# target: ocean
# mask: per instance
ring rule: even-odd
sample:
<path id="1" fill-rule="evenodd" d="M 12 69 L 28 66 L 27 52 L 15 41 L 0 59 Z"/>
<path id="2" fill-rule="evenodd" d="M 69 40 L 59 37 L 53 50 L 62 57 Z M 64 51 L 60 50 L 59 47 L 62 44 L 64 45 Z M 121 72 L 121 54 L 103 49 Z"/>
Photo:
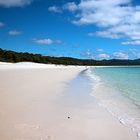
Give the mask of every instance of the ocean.
<path id="1" fill-rule="evenodd" d="M 91 95 L 97 100 L 99 105 L 103 107 L 115 117 L 124 125 L 129 128 L 136 133 L 139 140 L 140 140 L 140 67 L 136 66 L 128 67 L 99 67 L 91 68 L 87 71 L 87 75 L 90 77 L 92 86 L 92 91 Z"/>

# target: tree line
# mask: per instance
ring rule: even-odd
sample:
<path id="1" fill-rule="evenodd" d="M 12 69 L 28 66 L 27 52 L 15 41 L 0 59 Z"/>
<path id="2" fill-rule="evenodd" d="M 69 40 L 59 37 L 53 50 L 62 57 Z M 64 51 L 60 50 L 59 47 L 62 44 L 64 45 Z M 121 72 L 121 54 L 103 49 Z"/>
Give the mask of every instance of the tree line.
<path id="1" fill-rule="evenodd" d="M 140 59 L 130 60 L 122 60 L 116 59 L 106 60 L 102 60 L 84 59 L 80 59 L 68 57 L 59 57 L 43 56 L 39 54 L 34 54 L 26 52 L 18 52 L 7 50 L 0 49 L 0 61 L 3 62 L 10 62 L 14 63 L 21 62 L 33 62 L 38 63 L 51 64 L 55 64 L 60 65 L 58 64 L 67 65 L 75 65 L 92 66 L 113 66 L 122 65 L 126 66 L 131 65 L 140 65 Z"/>

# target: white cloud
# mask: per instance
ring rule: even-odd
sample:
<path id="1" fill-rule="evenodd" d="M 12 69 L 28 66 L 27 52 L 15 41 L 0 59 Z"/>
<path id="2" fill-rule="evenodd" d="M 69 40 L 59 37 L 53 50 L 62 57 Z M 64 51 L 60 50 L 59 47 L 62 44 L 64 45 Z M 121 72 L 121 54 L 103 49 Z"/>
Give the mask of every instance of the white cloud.
<path id="1" fill-rule="evenodd" d="M 133 40 L 135 41 L 130 41 L 122 42 L 122 45 L 140 45 L 140 40 Z"/>
<path id="2" fill-rule="evenodd" d="M 70 3 L 66 3 L 63 7 L 63 9 L 65 9 L 73 12 L 73 11 L 77 10 L 78 6 L 74 3 L 76 2 L 68 2 Z"/>
<path id="3" fill-rule="evenodd" d="M 111 31 L 96 31 L 98 32 L 93 33 L 95 32 L 91 33 L 88 33 L 88 35 L 92 37 L 93 36 L 99 36 L 105 38 L 118 39 L 122 37 L 122 35 L 110 32 Z"/>
<path id="4" fill-rule="evenodd" d="M 44 45 L 49 45 L 56 44 L 60 44 L 62 42 L 59 40 L 53 40 L 49 38 L 45 39 L 34 39 L 33 42 L 37 44 Z"/>
<path id="5" fill-rule="evenodd" d="M 69 2 L 65 4 L 61 7 L 55 6 L 57 5 L 51 6 L 48 8 L 48 11 L 56 13 L 61 13 L 64 11 L 62 10 L 67 10 L 72 12 L 76 11 L 78 7 L 77 6 L 75 3 L 76 2 Z"/>
<path id="6" fill-rule="evenodd" d="M 74 3 L 75 7 L 74 11 L 76 11 L 74 15 L 74 20 L 71 22 L 77 25 L 94 25 L 100 29 L 96 32 L 92 32 L 87 35 L 92 36 L 96 36 L 114 39 L 125 38 L 133 41 L 134 40 L 140 40 L 140 5 L 133 5 L 132 0 L 81 0 L 78 5 Z"/>
<path id="7" fill-rule="evenodd" d="M 128 59 L 129 57 L 128 53 L 122 52 L 114 52 L 113 54 L 113 58 L 118 59 Z"/>
<path id="8" fill-rule="evenodd" d="M 110 57 L 108 54 L 104 53 L 97 55 L 97 58 L 100 59 L 109 59 Z"/>
<path id="9" fill-rule="evenodd" d="M 0 22 L 0 28 L 5 26 L 6 25 L 2 22 Z"/>
<path id="10" fill-rule="evenodd" d="M 20 31 L 14 30 L 12 30 L 7 33 L 12 36 L 17 36 L 22 34 L 22 32 Z"/>
<path id="11" fill-rule="evenodd" d="M 91 34 L 94 35 L 95 35 L 106 38 L 110 38 L 115 39 L 124 38 L 128 39 L 132 41 L 135 41 L 140 39 L 140 24 L 138 25 L 119 25 L 115 27 L 110 27 L 112 28 L 107 29 L 104 31 L 98 31 L 94 33 Z"/>
<path id="12" fill-rule="evenodd" d="M 52 6 L 47 9 L 51 12 L 58 13 L 62 13 L 62 11 L 60 7 L 54 6 Z"/>
<path id="13" fill-rule="evenodd" d="M 129 5 L 130 4 L 130 0 L 81 0 L 81 2 L 77 5 L 79 8 L 79 18 L 75 20 L 75 23 L 80 24 L 95 24 L 100 27 L 106 27 L 115 26 L 119 24 L 123 21 L 124 23 L 125 17 L 130 15 L 133 8 L 132 6 L 123 6 L 125 3 L 125 5 Z"/>
<path id="14" fill-rule="evenodd" d="M 19 7 L 23 6 L 28 5 L 33 1 L 31 0 L 0 0 L 0 6 L 7 7 Z"/>

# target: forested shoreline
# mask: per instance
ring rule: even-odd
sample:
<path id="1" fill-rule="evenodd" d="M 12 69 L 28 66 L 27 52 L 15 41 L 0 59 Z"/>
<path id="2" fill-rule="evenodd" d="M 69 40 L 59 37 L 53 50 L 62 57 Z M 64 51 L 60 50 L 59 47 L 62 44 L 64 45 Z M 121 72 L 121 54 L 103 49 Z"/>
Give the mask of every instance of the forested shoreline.
<path id="1" fill-rule="evenodd" d="M 14 63 L 21 62 L 33 62 L 38 63 L 51 64 L 55 64 L 60 65 L 58 64 L 69 65 L 76 65 L 93 66 L 109 66 L 126 65 L 124 66 L 131 65 L 140 65 L 140 59 L 130 60 L 122 60 L 116 59 L 106 60 L 102 60 L 84 59 L 80 59 L 68 57 L 59 57 L 43 56 L 40 54 L 34 54 L 26 52 L 18 52 L 7 50 L 0 49 L 0 61 L 3 62 L 10 62 Z"/>

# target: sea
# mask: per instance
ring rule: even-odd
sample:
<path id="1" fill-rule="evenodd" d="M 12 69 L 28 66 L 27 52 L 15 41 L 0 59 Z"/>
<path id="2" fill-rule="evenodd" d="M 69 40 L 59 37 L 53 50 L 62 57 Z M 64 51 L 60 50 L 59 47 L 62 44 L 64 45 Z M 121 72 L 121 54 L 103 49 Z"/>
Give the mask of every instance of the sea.
<path id="1" fill-rule="evenodd" d="M 120 123 L 121 123 L 127 127 L 128 127 L 137 134 L 138 140 L 140 140 L 140 67 L 138 66 L 131 66 L 125 67 L 121 66 L 117 66 L 115 67 L 97 67 L 89 68 L 86 72 L 87 76 L 89 77 L 91 81 L 92 89 L 91 96 L 92 96 L 97 100 L 99 105 L 103 107 L 110 113 L 120 121 Z"/>

